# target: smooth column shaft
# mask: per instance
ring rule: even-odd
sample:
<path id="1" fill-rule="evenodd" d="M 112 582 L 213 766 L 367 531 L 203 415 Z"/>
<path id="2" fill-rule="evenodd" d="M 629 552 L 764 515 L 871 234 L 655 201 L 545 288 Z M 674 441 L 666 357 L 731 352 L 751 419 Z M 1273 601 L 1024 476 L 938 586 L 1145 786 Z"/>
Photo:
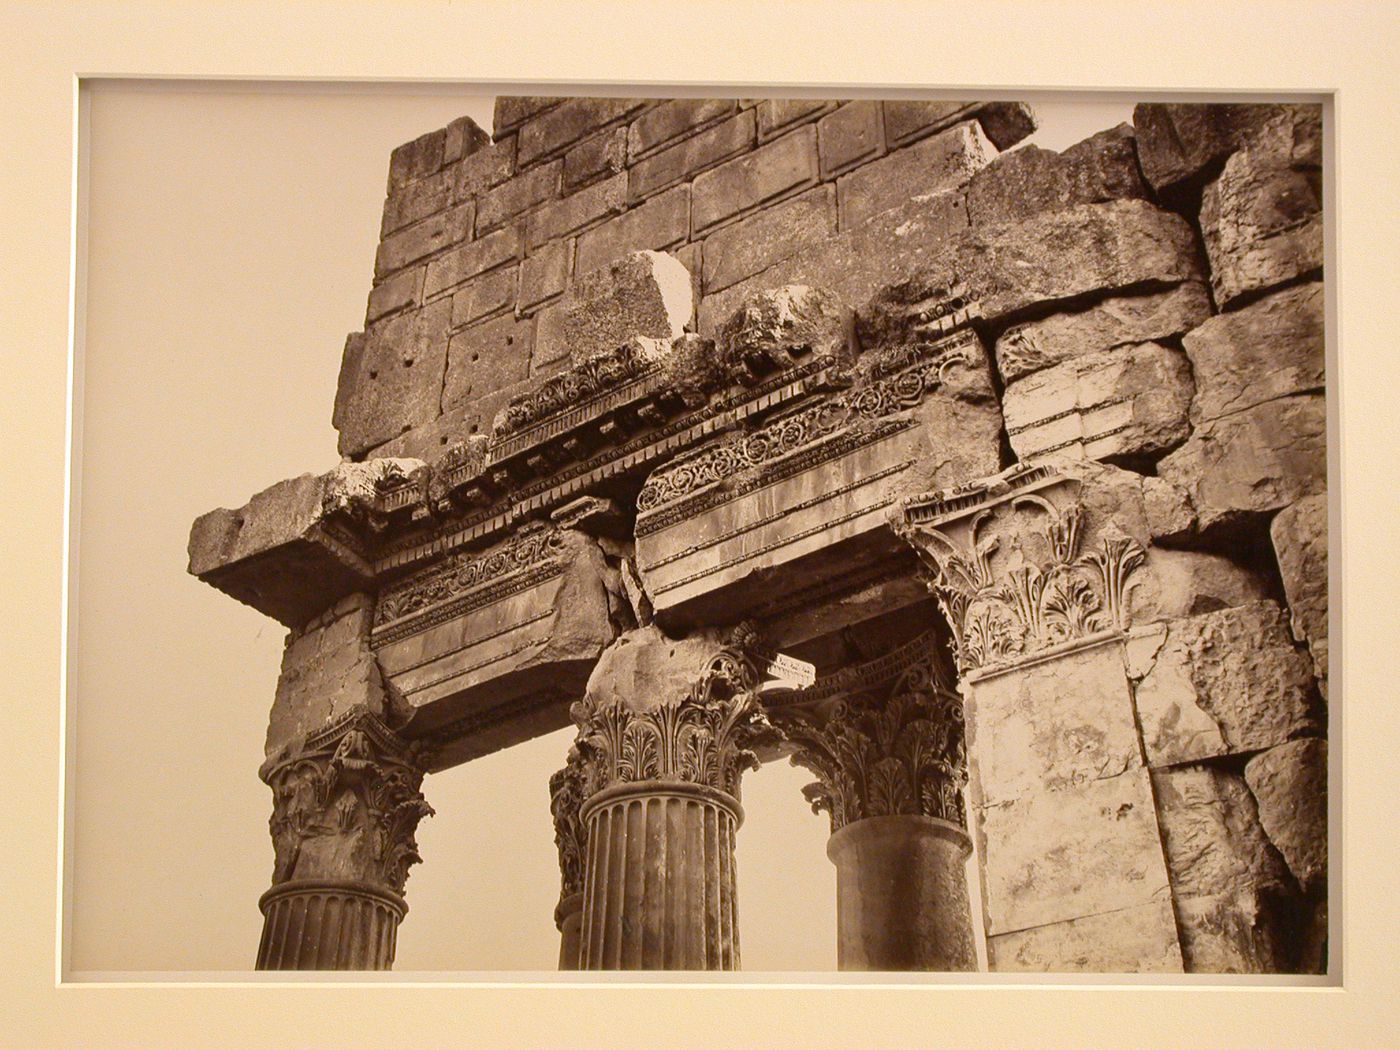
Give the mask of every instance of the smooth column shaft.
<path id="1" fill-rule="evenodd" d="M 679 969 L 684 970 L 736 970 L 739 966 L 734 857 L 735 835 L 742 813 L 732 796 L 701 785 L 641 782 L 608 789 L 594 796 L 583 809 L 589 827 L 579 968 L 589 970 Z"/>
<path id="2" fill-rule="evenodd" d="M 875 816 L 851 822 L 831 836 L 827 852 L 837 869 L 837 899 L 838 967 L 843 970 L 973 971 L 977 966 L 965 866 L 972 847 L 965 831 L 953 823 L 921 815 Z"/>

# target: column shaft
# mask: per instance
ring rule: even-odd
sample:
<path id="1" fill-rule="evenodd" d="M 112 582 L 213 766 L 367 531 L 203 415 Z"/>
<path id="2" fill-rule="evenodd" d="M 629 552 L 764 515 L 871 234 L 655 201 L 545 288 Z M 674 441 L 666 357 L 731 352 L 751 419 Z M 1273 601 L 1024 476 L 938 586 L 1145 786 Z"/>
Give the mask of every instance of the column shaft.
<path id="1" fill-rule="evenodd" d="M 586 867 L 580 969 L 648 969 L 737 970 L 739 965 L 734 856 L 735 833 L 742 818 L 738 803 L 728 794 L 705 786 L 640 782 L 600 792 L 586 807 L 589 854 Z"/>
<path id="2" fill-rule="evenodd" d="M 398 925 L 408 908 L 402 898 L 379 889 L 350 882 L 299 880 L 278 885 L 264 894 L 259 904 L 266 920 L 256 962 L 259 970 L 389 970 L 394 958 Z"/>

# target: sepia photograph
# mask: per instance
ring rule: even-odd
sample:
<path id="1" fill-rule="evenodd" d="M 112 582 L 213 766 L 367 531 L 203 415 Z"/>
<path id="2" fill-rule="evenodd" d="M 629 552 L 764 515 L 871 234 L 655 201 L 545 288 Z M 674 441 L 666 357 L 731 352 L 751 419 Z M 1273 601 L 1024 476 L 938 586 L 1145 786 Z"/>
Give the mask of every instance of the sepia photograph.
<path id="1" fill-rule="evenodd" d="M 71 966 L 91 978 L 148 971 L 663 971 L 1327 975 L 1328 539 L 1323 235 L 1324 111 L 1319 101 L 1142 103 L 1102 95 L 1025 101 L 942 98 L 472 96 L 112 82 L 89 88 L 89 254 L 80 618 Z M 206 814 L 199 849 L 160 816 L 173 798 L 138 787 L 178 751 L 197 769 L 175 785 L 183 809 Z M 128 678 L 148 683 L 161 730 L 136 732 L 120 699 Z M 122 375 L 155 361 L 142 399 L 113 397 Z M 130 579 L 140 579 L 151 615 L 131 616 Z M 175 898 L 139 892 L 164 878 Z"/>

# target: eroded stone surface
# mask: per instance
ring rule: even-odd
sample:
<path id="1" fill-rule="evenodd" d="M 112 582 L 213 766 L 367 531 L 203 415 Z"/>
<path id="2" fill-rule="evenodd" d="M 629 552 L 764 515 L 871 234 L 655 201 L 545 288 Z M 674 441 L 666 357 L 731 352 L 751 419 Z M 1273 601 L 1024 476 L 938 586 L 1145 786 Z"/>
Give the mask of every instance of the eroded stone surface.
<path id="1" fill-rule="evenodd" d="M 1187 972 L 1240 973 L 1286 973 L 1292 961 L 1291 927 L 1297 896 L 1282 860 L 1261 827 L 1253 798 L 1240 775 L 1205 765 L 1191 765 L 1153 772 L 1152 780 Z"/>
<path id="2" fill-rule="evenodd" d="M 1147 103 L 1136 106 L 1133 121 L 1137 134 L 1139 159 L 1146 179 L 1159 192 L 1190 183 L 1213 169 L 1237 149 L 1248 148 L 1275 155 L 1301 167 L 1318 167 L 1321 162 L 1321 106 L 1317 104 L 1235 104 Z"/>
<path id="3" fill-rule="evenodd" d="M 1171 339 L 1197 327 L 1211 316 L 1211 303 L 1203 283 L 1188 280 L 1165 291 L 1137 295 L 1111 296 L 1082 309 L 1063 312 L 1009 328 L 996 342 L 996 360 L 1002 379 L 1008 383 L 1071 359 L 1129 345 Z"/>
<path id="4" fill-rule="evenodd" d="M 987 937 L 989 967 L 995 972 L 1156 973 L 1181 973 L 1183 965 L 1170 902 L 1159 900 L 1116 911 L 1087 916 L 1020 931 Z"/>
<path id="5" fill-rule="evenodd" d="M 1201 530 L 1230 531 L 1309 496 L 1326 490 L 1326 407 L 1321 395 L 1287 396 L 1214 420 L 1196 429 L 1189 440 L 1158 463 L 1158 474 L 1187 490 L 1197 511 Z"/>
<path id="6" fill-rule="evenodd" d="M 1318 495 L 1303 499 L 1280 512 L 1271 523 L 1271 537 L 1288 601 L 1294 637 L 1306 642 L 1312 654 L 1315 672 L 1325 697 L 1328 674 L 1328 517 L 1326 496 Z"/>
<path id="7" fill-rule="evenodd" d="M 1217 179 L 1205 188 L 1200 213 L 1202 235 L 1211 266 L 1211 281 L 1217 303 L 1224 307 L 1245 294 L 1261 291 L 1321 268 L 1323 259 L 1323 238 L 1320 193 L 1307 172 L 1298 171 L 1285 162 L 1246 149 L 1231 155 Z"/>
<path id="8" fill-rule="evenodd" d="M 1263 601 L 1171 622 L 1135 634 L 1128 647 L 1128 671 L 1135 680 L 1135 701 L 1149 764 L 1159 767 L 1270 748 L 1318 729 L 1310 669 L 1288 634 L 1282 610 L 1271 602 Z"/>
<path id="9" fill-rule="evenodd" d="M 1276 292 L 1239 310 L 1217 315 L 1187 334 L 1182 342 L 1193 368 L 1197 390 L 1190 414 L 1195 425 L 1288 395 L 1321 391 L 1325 379 L 1323 286 L 1319 283 L 1310 283 Z"/>
<path id="10" fill-rule="evenodd" d="M 1317 894 L 1325 884 L 1327 869 L 1327 741 L 1311 737 L 1285 743 L 1255 756 L 1245 766 L 1244 777 L 1257 802 L 1260 822 L 1306 894 Z"/>
<path id="11" fill-rule="evenodd" d="M 742 371 L 750 361 L 760 366 L 791 362 L 796 353 L 810 352 L 839 359 L 847 357 L 852 322 L 850 310 L 835 296 L 824 290 L 802 285 L 789 285 L 749 296 L 716 334 L 715 344 L 723 362 Z"/>
<path id="12" fill-rule="evenodd" d="M 1074 205 L 1147 196 L 1137 165 L 1132 127 L 1126 124 L 1097 134 L 1059 153 L 1031 145 L 999 157 L 974 176 L 968 188 L 968 212 L 972 224 L 1018 221 L 1040 212 L 1057 210 Z"/>
<path id="13" fill-rule="evenodd" d="M 1187 417 L 1194 390 L 1190 367 L 1181 352 L 1157 343 L 1146 343 L 1074 358 L 1008 384 L 1002 399 L 1010 445 L 1022 461 L 1050 455 L 1081 455 L 1087 458 L 1138 461 L 1155 458 L 1183 442 L 1189 433 Z"/>

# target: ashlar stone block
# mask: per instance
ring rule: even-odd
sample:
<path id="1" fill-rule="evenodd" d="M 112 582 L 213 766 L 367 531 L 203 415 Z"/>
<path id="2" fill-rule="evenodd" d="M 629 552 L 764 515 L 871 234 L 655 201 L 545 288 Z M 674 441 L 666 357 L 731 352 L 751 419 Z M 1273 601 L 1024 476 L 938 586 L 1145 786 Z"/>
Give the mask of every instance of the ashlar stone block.
<path id="1" fill-rule="evenodd" d="M 542 332 L 538 355 L 549 360 L 566 355 L 576 364 L 595 354 L 614 350 L 637 337 L 670 341 L 681 335 L 692 314 L 691 275 L 677 259 L 661 252 L 642 251 L 623 256 L 611 264 L 578 277 L 559 305 L 559 328 Z M 556 342 L 560 352 L 554 353 Z"/>
<path id="2" fill-rule="evenodd" d="M 903 204 L 914 197 L 958 189 L 996 156 L 996 151 L 975 121 L 968 121 L 865 165 L 837 180 L 837 189 L 841 228 L 845 230 L 859 225 L 878 213 Z"/>

